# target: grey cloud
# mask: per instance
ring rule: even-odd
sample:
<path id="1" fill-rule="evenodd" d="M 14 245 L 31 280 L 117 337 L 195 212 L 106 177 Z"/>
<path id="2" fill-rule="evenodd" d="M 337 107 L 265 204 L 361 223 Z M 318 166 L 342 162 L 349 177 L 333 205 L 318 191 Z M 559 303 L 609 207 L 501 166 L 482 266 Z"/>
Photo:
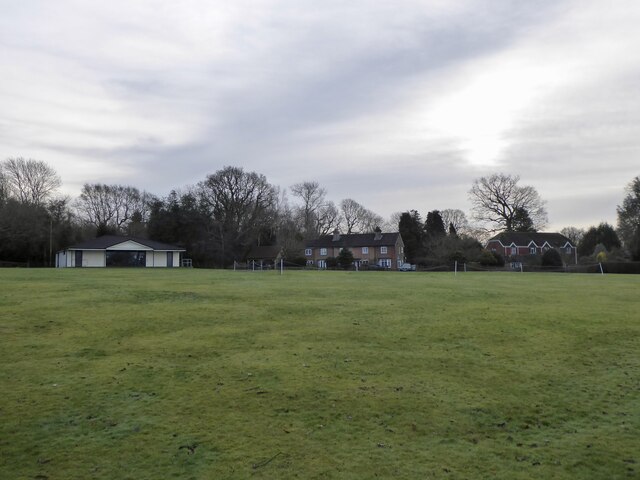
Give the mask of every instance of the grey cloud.
<path id="1" fill-rule="evenodd" d="M 234 3 L 221 12 L 217 3 L 189 1 L 183 15 L 168 18 L 164 8 L 177 12 L 170 4 L 150 11 L 150 3 L 127 4 L 112 2 L 90 8 L 60 1 L 56 5 L 24 2 L 4 11 L 0 44 L 22 55 L 25 71 L 36 58 L 46 58 L 54 74 L 69 80 L 68 93 L 81 81 L 96 88 L 83 93 L 101 95 L 108 112 L 88 112 L 86 105 L 69 103 L 67 112 L 97 123 L 80 126 L 72 122 L 52 122 L 39 125 L 39 131 L 66 133 L 30 139 L 26 125 L 39 123 L 38 112 L 20 111 L 10 118 L 0 113 L 1 137 L 7 141 L 0 154 L 15 155 L 24 145 L 47 154 L 42 160 L 63 163 L 86 158 L 111 164 L 114 178 L 121 178 L 118 168 L 134 172 L 130 182 L 159 194 L 199 180 L 224 165 L 237 165 L 260 172 L 283 188 L 305 179 L 317 179 L 327 186 L 333 199 L 352 197 L 382 214 L 409 209 L 468 208 L 466 193 L 474 177 L 497 170 L 518 174 L 549 198 L 550 216 L 565 224 L 567 215 L 578 215 L 575 206 L 589 199 L 584 193 L 599 183 L 625 185 L 636 173 L 638 128 L 637 59 L 630 55 L 626 76 L 617 71 L 593 84 L 556 92 L 558 96 L 542 98 L 539 105 L 517 118 L 503 136 L 507 146 L 497 165 L 469 166 L 461 139 L 427 137 L 402 145 L 408 119 L 417 107 L 426 108 L 443 92 L 452 96 L 461 85 L 447 85 L 456 69 L 481 74 L 474 65 L 533 39 L 542 53 L 559 51 L 564 46 L 545 42 L 546 26 L 568 19 L 581 4 L 569 1 L 503 2 L 323 2 Z M 601 28 L 588 24 L 574 26 L 584 34 L 602 35 Z M 573 199 L 562 199 L 555 193 L 567 188 L 569 177 L 575 192 Z M 27 22 L 41 6 L 54 17 Z M 611 210 L 612 195 L 594 196 L 592 202 L 608 202 L 603 212 Z M 108 141 L 93 145 L 91 139 L 97 135 Z M 194 17 L 188 7 L 201 9 L 202 14 Z M 593 1 L 584 8 L 598 8 Z"/>

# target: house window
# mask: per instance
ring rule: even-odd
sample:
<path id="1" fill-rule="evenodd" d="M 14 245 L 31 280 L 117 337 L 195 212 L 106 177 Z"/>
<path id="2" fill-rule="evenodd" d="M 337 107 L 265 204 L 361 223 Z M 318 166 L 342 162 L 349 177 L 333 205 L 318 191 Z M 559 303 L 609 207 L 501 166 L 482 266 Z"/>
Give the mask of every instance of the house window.
<path id="1" fill-rule="evenodd" d="M 326 269 L 326 261 L 324 260 L 319 260 L 317 264 L 319 269 Z"/>
<path id="2" fill-rule="evenodd" d="M 327 248 L 321 248 L 320 251 L 320 255 L 322 256 L 326 256 L 327 254 Z"/>
<path id="3" fill-rule="evenodd" d="M 368 247 L 362 247 L 362 254 L 364 255 L 368 255 L 369 251 L 368 253 Z"/>
<path id="4" fill-rule="evenodd" d="M 515 247 L 511 247 L 511 255 L 516 255 L 517 253 L 517 248 Z"/>
<path id="5" fill-rule="evenodd" d="M 381 246 L 380 249 L 380 253 L 383 254 L 387 254 L 387 247 L 385 246 Z"/>
<path id="6" fill-rule="evenodd" d="M 566 249 L 566 253 L 569 254 L 573 253 L 572 252 L 572 248 L 571 247 L 567 247 Z"/>
<path id="7" fill-rule="evenodd" d="M 536 247 L 530 247 L 530 254 L 534 255 L 538 252 L 537 251 Z"/>
<path id="8" fill-rule="evenodd" d="M 382 267 L 387 268 L 391 268 L 391 259 L 382 259 L 380 260 L 379 261 L 379 265 Z M 385 248 L 387 247 L 383 247 L 381 248 Z"/>
<path id="9" fill-rule="evenodd" d="M 312 249 L 305 249 L 305 255 L 307 256 L 311 256 L 312 254 Z"/>

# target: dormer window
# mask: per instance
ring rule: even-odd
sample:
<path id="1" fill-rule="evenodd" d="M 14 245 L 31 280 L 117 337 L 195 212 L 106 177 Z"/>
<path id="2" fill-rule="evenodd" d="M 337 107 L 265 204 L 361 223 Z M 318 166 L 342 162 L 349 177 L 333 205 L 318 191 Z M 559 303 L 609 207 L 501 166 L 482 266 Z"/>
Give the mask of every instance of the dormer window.
<path id="1" fill-rule="evenodd" d="M 535 255 L 537 252 L 537 248 L 535 246 L 531 246 L 529 252 L 530 250 L 530 254 Z"/>

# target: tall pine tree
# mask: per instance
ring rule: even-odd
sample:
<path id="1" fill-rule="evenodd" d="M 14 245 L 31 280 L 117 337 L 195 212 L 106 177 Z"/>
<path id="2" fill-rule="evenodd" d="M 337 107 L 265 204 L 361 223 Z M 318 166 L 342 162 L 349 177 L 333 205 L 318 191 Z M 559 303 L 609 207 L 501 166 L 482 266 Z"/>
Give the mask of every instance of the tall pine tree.
<path id="1" fill-rule="evenodd" d="M 399 232 L 401 235 L 404 243 L 406 260 L 410 263 L 415 263 L 418 258 L 423 255 L 423 241 L 424 233 L 422 222 L 419 214 L 415 209 L 407 212 L 402 213 L 399 222 Z"/>

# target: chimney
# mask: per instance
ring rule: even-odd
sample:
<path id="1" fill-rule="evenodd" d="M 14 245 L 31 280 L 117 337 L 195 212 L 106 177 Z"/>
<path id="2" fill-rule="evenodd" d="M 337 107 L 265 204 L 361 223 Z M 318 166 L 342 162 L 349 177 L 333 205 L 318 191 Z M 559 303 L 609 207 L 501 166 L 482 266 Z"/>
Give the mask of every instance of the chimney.
<path id="1" fill-rule="evenodd" d="M 333 233 L 333 237 L 332 241 L 337 242 L 335 241 L 339 241 L 341 237 L 338 229 L 336 228 Z"/>
<path id="2" fill-rule="evenodd" d="M 374 231 L 375 232 L 374 241 L 380 241 L 382 238 L 382 232 L 380 228 L 381 227 L 376 227 Z"/>

